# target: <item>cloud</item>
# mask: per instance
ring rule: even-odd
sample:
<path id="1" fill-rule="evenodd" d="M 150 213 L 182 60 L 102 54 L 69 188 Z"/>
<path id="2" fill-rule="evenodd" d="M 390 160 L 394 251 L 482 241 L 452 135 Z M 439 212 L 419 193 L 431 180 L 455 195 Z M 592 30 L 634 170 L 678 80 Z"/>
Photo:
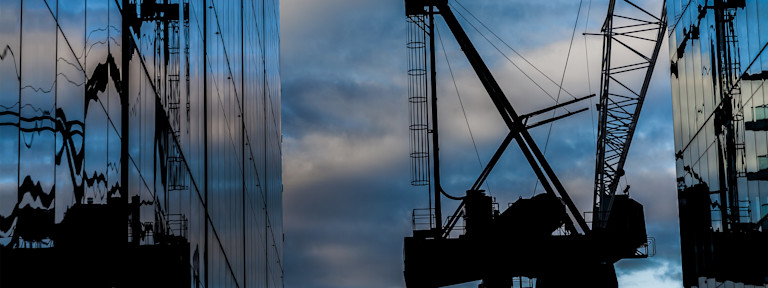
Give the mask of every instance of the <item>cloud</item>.
<path id="1" fill-rule="evenodd" d="M 630 288 L 635 287 L 682 287 L 682 267 L 678 264 L 666 262 L 660 262 L 649 260 L 645 260 L 653 264 L 641 269 L 635 269 L 627 271 L 622 271 L 621 269 L 617 269 L 618 278 L 620 287 L 626 287 Z"/>

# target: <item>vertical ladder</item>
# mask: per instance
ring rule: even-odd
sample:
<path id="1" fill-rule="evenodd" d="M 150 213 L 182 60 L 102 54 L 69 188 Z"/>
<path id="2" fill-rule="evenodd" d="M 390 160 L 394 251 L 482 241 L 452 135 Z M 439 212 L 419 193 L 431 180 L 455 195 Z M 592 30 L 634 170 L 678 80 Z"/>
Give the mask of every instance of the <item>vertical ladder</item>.
<path id="1" fill-rule="evenodd" d="M 744 8 L 744 2 L 734 1 L 715 0 L 713 6 L 709 7 L 714 9 L 717 39 L 718 82 L 719 86 L 721 103 L 718 109 L 719 125 L 716 129 L 720 138 L 724 136 L 723 143 L 725 148 L 721 165 L 721 169 L 728 168 L 720 173 L 725 172 L 725 185 L 721 186 L 720 201 L 723 227 L 725 231 L 736 228 L 737 224 L 741 222 L 738 204 L 739 198 L 739 181 L 747 176 L 746 169 L 746 157 L 744 139 L 745 127 L 740 84 L 739 80 L 741 73 L 739 43 L 734 24 L 737 8 Z"/>
<path id="2" fill-rule="evenodd" d="M 408 15 L 407 41 L 408 59 L 408 85 L 409 121 L 411 172 L 411 186 L 427 186 L 428 193 L 432 191 L 431 182 L 430 154 L 429 121 L 429 103 L 428 99 L 429 91 L 429 79 L 427 65 L 427 37 L 428 25 L 424 14 Z M 431 195 L 428 209 L 422 209 L 429 215 L 420 215 L 428 220 L 429 229 L 435 228 L 440 221 L 436 217 L 435 209 L 432 208 Z"/>
<path id="3" fill-rule="evenodd" d="M 739 78 L 741 74 L 739 41 L 734 26 L 734 21 L 736 13 L 736 8 L 727 8 L 724 13 L 724 19 L 725 29 L 724 33 L 725 43 L 725 53 L 721 54 L 724 65 L 723 77 L 721 77 L 722 84 L 728 92 L 731 98 L 733 110 L 732 121 L 734 132 L 736 159 L 736 177 L 742 178 L 747 176 L 746 159 L 746 155 L 744 139 L 744 117 L 742 104 L 740 83 Z"/>
<path id="4" fill-rule="evenodd" d="M 408 36 L 407 45 L 409 57 L 408 66 L 408 97 L 410 118 L 409 129 L 410 134 L 411 184 L 415 186 L 426 186 L 430 184 L 430 161 L 429 157 L 430 147 L 428 124 L 429 115 L 428 94 L 427 58 L 426 35 L 427 26 L 424 15 L 410 15 L 408 19 Z"/>
<path id="5" fill-rule="evenodd" d="M 188 36 L 188 31 L 181 31 L 180 29 L 188 30 L 188 21 L 187 17 L 188 13 L 184 10 L 184 13 L 179 13 L 179 17 L 174 19 L 169 19 L 164 21 L 166 40 L 166 57 L 167 88 L 165 97 L 165 108 L 167 113 L 169 124 L 168 143 L 166 159 L 166 166 L 168 170 L 168 192 L 187 190 L 186 175 L 182 161 L 180 148 L 173 139 L 180 139 L 181 133 L 181 72 L 181 34 Z M 185 10 L 189 8 L 187 3 L 182 3 L 178 0 L 171 0 L 167 2 L 175 9 Z M 185 61 L 187 61 L 185 68 L 188 70 L 188 37 L 184 37 L 184 43 Z M 188 78 L 188 71 L 185 70 L 186 76 Z M 186 85 L 189 86 L 188 79 Z M 183 21 L 184 25 L 180 25 Z"/>

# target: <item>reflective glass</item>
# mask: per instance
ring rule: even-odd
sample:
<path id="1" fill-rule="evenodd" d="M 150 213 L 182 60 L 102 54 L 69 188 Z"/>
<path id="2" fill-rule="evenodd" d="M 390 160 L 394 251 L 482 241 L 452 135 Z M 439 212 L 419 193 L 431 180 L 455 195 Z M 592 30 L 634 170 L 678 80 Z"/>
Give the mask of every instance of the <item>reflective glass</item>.
<path id="1" fill-rule="evenodd" d="M 189 0 L 142 1 L 87 0 L 51 1 L 0 0 L 0 158 L 0 245 L 21 249 L 57 247 L 52 231 L 64 222 L 73 207 L 107 205 L 116 200 L 136 210 L 118 224 L 127 244 L 149 246 L 168 242 L 169 237 L 180 237 L 189 243 L 189 274 L 191 287 L 283 287 L 282 188 L 279 55 L 279 1 Z"/>
<path id="2" fill-rule="evenodd" d="M 711 222 L 705 228 L 715 232 L 744 230 L 740 227 L 753 227 L 759 233 L 767 231 L 756 225 L 765 214 L 768 201 L 768 122 L 768 101 L 764 85 L 768 77 L 768 60 L 764 51 L 768 40 L 767 26 L 768 5 L 763 1 L 711 1 L 672 0 L 667 2 L 669 25 L 670 67 L 671 73 L 678 188 L 680 192 L 696 191 L 709 200 Z M 695 198 L 681 198 L 680 207 L 687 205 L 685 201 Z M 691 247 L 682 247 L 685 263 L 686 251 Z M 696 251 L 709 251 L 716 248 L 700 248 Z M 684 275 L 685 286 L 690 286 L 686 275 Z M 730 219 L 723 219 L 723 213 L 731 215 Z M 695 190 L 703 184 L 706 190 Z M 710 252 L 698 252 L 697 257 Z M 705 268 L 684 268 L 685 272 L 693 269 Z M 681 211 L 681 222 L 684 217 Z"/>

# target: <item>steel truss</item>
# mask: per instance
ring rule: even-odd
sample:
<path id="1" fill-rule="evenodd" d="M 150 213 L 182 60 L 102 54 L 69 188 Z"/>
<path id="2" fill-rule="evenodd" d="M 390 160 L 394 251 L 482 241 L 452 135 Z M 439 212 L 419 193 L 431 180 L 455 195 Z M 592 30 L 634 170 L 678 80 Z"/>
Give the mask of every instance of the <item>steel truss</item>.
<path id="1" fill-rule="evenodd" d="M 660 16 L 655 15 L 631 1 L 625 0 L 616 14 L 616 1 L 612 0 L 609 4 L 607 15 L 600 34 L 603 38 L 603 54 L 600 90 L 599 117 L 593 213 L 593 229 L 605 228 L 611 209 L 619 182 L 624 173 L 624 166 L 632 139 L 666 30 L 666 1 L 662 2 Z M 641 84 L 636 80 L 639 75 L 645 75 Z M 618 59 L 627 55 L 631 55 L 631 59 Z"/>

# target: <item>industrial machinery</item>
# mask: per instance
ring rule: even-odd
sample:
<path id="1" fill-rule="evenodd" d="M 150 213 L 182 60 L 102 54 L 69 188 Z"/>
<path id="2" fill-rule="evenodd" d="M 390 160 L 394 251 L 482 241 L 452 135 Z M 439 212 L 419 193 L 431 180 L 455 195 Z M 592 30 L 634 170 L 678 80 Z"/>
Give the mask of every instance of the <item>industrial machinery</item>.
<path id="1" fill-rule="evenodd" d="M 428 209 L 429 229 L 413 231 L 413 236 L 404 239 L 404 274 L 407 287 L 440 287 L 472 281 L 482 280 L 481 287 L 511 287 L 514 276 L 535 278 L 538 287 L 559 287 L 581 282 L 598 287 L 614 287 L 618 285 L 613 264 L 622 259 L 648 257 L 648 243 L 642 205 L 628 197 L 627 191 L 616 193 L 632 137 L 666 28 L 666 12 L 664 7 L 658 17 L 630 1 L 624 1 L 628 9 L 616 10 L 636 12 L 641 15 L 614 15 L 617 1 L 610 1 L 607 16 L 600 35 L 604 36 L 600 101 L 598 105 L 600 117 L 596 164 L 594 201 L 591 227 L 584 219 L 540 149 L 529 134 L 528 129 L 586 110 L 579 110 L 533 124 L 528 124 L 528 118 L 592 97 L 582 97 L 528 114 L 518 114 L 496 81 L 460 24 L 447 0 L 405 0 L 405 8 L 408 21 L 409 77 L 409 98 L 411 117 L 412 185 L 429 185 L 434 193 L 434 209 Z M 472 186 L 460 197 L 453 196 L 441 188 L 438 131 L 435 56 L 435 20 L 438 15 L 443 19 L 463 51 L 509 131 L 507 135 Z M 514 139 L 546 192 L 528 199 L 519 199 L 502 212 L 481 188 L 489 174 Z M 441 200 L 442 196 L 461 202 L 455 212 L 443 223 Z M 618 49 L 624 49 L 637 56 L 619 59 L 613 55 Z M 450 236 L 459 221 L 463 221 L 464 233 L 456 238 Z M 635 45 L 638 40 L 648 47 L 639 48 Z M 563 228 L 563 233 L 552 233 Z"/>

